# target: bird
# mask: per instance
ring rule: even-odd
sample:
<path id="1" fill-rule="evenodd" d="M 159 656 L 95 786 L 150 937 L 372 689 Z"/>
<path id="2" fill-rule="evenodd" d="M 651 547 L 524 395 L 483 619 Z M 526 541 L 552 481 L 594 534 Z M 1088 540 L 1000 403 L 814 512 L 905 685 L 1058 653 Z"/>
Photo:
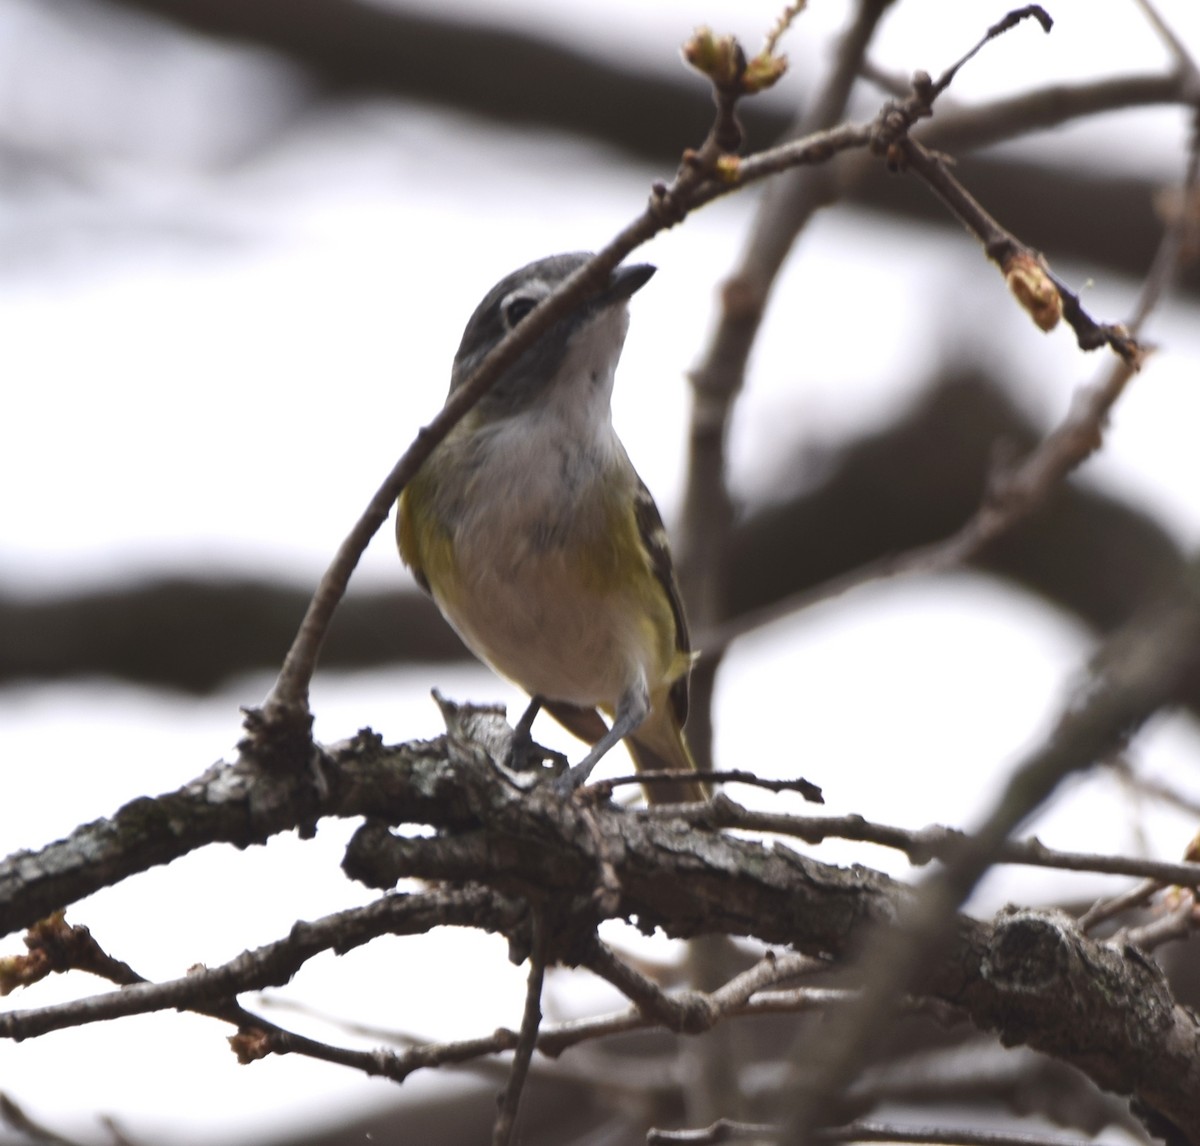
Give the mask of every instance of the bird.
<path id="1" fill-rule="evenodd" d="M 624 739 L 639 771 L 691 771 L 697 767 L 684 735 L 692 661 L 687 621 L 663 523 L 652 495 L 635 470 L 612 424 L 611 398 L 616 370 L 629 326 L 629 301 L 656 273 L 650 264 L 619 265 L 596 293 L 554 325 L 516 360 L 435 448 L 400 494 L 396 528 L 400 557 L 471 651 L 496 672 L 528 692 L 532 700 L 516 729 L 527 740 L 534 716 L 543 708 L 592 747 L 561 779 L 564 792 L 584 784 L 603 755 Z M 451 370 L 451 396 L 501 340 L 592 255 L 578 251 L 538 259 L 507 275 L 486 293 L 467 323 Z M 673 803 L 706 800 L 706 786 L 691 779 L 645 784 L 648 802 Z"/>

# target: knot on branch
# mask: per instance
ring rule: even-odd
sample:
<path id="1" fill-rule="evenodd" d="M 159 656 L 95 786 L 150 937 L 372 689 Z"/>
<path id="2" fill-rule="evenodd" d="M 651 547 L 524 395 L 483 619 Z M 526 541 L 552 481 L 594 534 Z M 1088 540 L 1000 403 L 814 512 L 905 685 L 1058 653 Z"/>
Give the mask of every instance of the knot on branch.
<path id="1" fill-rule="evenodd" d="M 1060 1054 L 1064 1048 L 1104 1055 L 1104 1048 L 1131 1038 L 1155 1039 L 1172 1026 L 1175 1005 L 1161 968 L 1130 945 L 1091 942 L 1080 934 L 1071 918 L 1061 912 L 1010 908 L 998 917 L 980 965 L 981 976 L 998 992 L 998 1004 L 1006 1008 L 1005 1042 L 1028 1041 L 1034 1046 Z M 1113 1008 L 1113 999 L 1137 1000 L 1132 1008 Z"/>
<path id="2" fill-rule="evenodd" d="M 664 1008 L 654 1016 L 678 1033 L 691 1034 L 701 1034 L 711 1029 L 721 1017 L 721 1012 L 711 996 L 695 990 L 686 990 L 670 996 L 664 996 L 670 1003 L 670 1008 Z"/>
<path id="3" fill-rule="evenodd" d="M 941 90 L 926 72 L 919 71 L 911 78 L 912 94 L 905 99 L 887 101 L 880 110 L 872 126 L 870 149 L 873 154 L 885 156 L 888 169 L 893 172 L 903 171 L 906 167 L 905 141 L 911 128 L 921 120 L 932 116 L 934 101 Z"/>
<path id="4" fill-rule="evenodd" d="M 998 920 L 985 958 L 981 966 L 982 973 L 995 985 L 1007 991 L 1020 994 L 1039 994 L 1052 985 L 1064 981 L 1068 967 L 1074 930 L 1068 918 L 1035 911 L 1020 910 L 1011 912 Z"/>
<path id="5" fill-rule="evenodd" d="M 242 756 L 253 761 L 267 771 L 278 773 L 295 771 L 308 765 L 311 761 L 314 750 L 312 735 L 313 717 L 306 704 L 288 704 L 272 699 L 261 708 L 243 707 L 243 727 L 246 734 L 238 743 L 237 747 Z"/>

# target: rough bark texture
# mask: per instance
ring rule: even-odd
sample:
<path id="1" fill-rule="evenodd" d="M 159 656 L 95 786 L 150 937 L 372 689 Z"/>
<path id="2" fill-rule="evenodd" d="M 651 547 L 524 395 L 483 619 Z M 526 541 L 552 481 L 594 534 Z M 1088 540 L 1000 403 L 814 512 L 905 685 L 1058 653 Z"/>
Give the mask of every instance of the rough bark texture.
<path id="1" fill-rule="evenodd" d="M 839 868 L 801 856 L 780 843 L 764 844 L 705 830 L 658 812 L 623 809 L 587 797 L 569 800 L 491 763 L 507 732 L 498 716 L 485 712 L 468 739 L 461 730 L 429 743 L 388 748 L 367 732 L 322 754 L 320 787 L 308 771 L 266 772 L 249 760 L 215 767 L 177 792 L 131 802 L 109 819 L 93 821 L 37 853 L 19 853 L 0 866 L 0 929 L 10 933 L 98 889 L 215 841 L 248 846 L 279 832 L 305 828 L 322 816 L 367 816 L 344 860 L 347 874 L 379 888 L 410 876 L 485 889 L 539 905 L 550 925 L 553 958 L 571 964 L 584 957 L 601 918 L 618 916 L 678 938 L 715 934 L 743 936 L 836 960 L 885 935 L 912 896 L 910 888 L 866 867 Z M 1013 909 L 988 922 L 960 916 L 921 985 L 923 993 L 963 1009 L 977 1026 L 996 1031 L 1006 1045 L 1026 1044 L 1071 1063 L 1105 1088 L 1131 1096 L 1191 1141 L 1200 1141 L 1200 1022 L 1175 1002 L 1159 968 L 1135 949 L 1093 941 L 1076 932 L 1067 916 Z M 527 916 L 480 915 L 479 926 L 504 928 L 518 957 L 528 944 Z M 440 829 L 434 837 L 395 836 L 386 825 L 404 823 Z M 0 1036 L 21 1036 L 20 1012 L 0 1018 Z"/>

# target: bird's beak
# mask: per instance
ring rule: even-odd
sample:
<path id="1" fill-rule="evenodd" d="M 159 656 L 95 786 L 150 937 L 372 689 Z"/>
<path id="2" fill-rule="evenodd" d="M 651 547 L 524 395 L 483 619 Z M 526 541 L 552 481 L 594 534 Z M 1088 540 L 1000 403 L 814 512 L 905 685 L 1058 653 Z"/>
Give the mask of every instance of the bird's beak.
<path id="1" fill-rule="evenodd" d="M 649 264 L 620 265 L 613 273 L 609 285 L 597 298 L 597 302 L 604 305 L 628 299 L 649 281 L 656 272 L 656 267 Z"/>

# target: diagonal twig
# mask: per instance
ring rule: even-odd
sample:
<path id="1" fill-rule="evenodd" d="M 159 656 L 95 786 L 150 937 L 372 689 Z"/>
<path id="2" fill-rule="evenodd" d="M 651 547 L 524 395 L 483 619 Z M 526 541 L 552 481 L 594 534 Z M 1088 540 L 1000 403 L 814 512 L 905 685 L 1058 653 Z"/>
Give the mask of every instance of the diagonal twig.
<path id="1" fill-rule="evenodd" d="M 546 921 L 542 910 L 536 906 L 532 912 L 532 941 L 529 959 L 530 965 L 522 1022 L 506 1088 L 500 1097 L 498 1114 L 493 1130 L 493 1146 L 508 1146 L 513 1140 L 521 1095 L 526 1081 L 542 1018 L 541 1002 L 547 958 Z"/>
<path id="2" fill-rule="evenodd" d="M 1183 675 L 1196 670 L 1200 638 L 1200 563 L 1190 568 L 1178 600 L 1161 607 L 1155 615 L 1133 622 L 1104 645 L 1090 677 L 1064 709 L 1053 735 L 1014 770 L 1001 796 L 954 861 L 919 885 L 917 896 L 898 924 L 866 949 L 859 969 L 865 989 L 823 1046 L 821 1059 L 811 1064 L 815 1077 L 813 1085 L 799 1093 L 789 1119 L 786 1140 L 804 1141 L 816 1128 L 829 1124 L 842 1092 L 868 1054 L 897 999 L 910 990 L 925 964 L 941 949 L 952 914 L 978 883 L 1013 830 L 1046 800 L 1068 774 L 1088 768 L 1114 746 L 1127 740 L 1149 715 L 1171 700 Z"/>

